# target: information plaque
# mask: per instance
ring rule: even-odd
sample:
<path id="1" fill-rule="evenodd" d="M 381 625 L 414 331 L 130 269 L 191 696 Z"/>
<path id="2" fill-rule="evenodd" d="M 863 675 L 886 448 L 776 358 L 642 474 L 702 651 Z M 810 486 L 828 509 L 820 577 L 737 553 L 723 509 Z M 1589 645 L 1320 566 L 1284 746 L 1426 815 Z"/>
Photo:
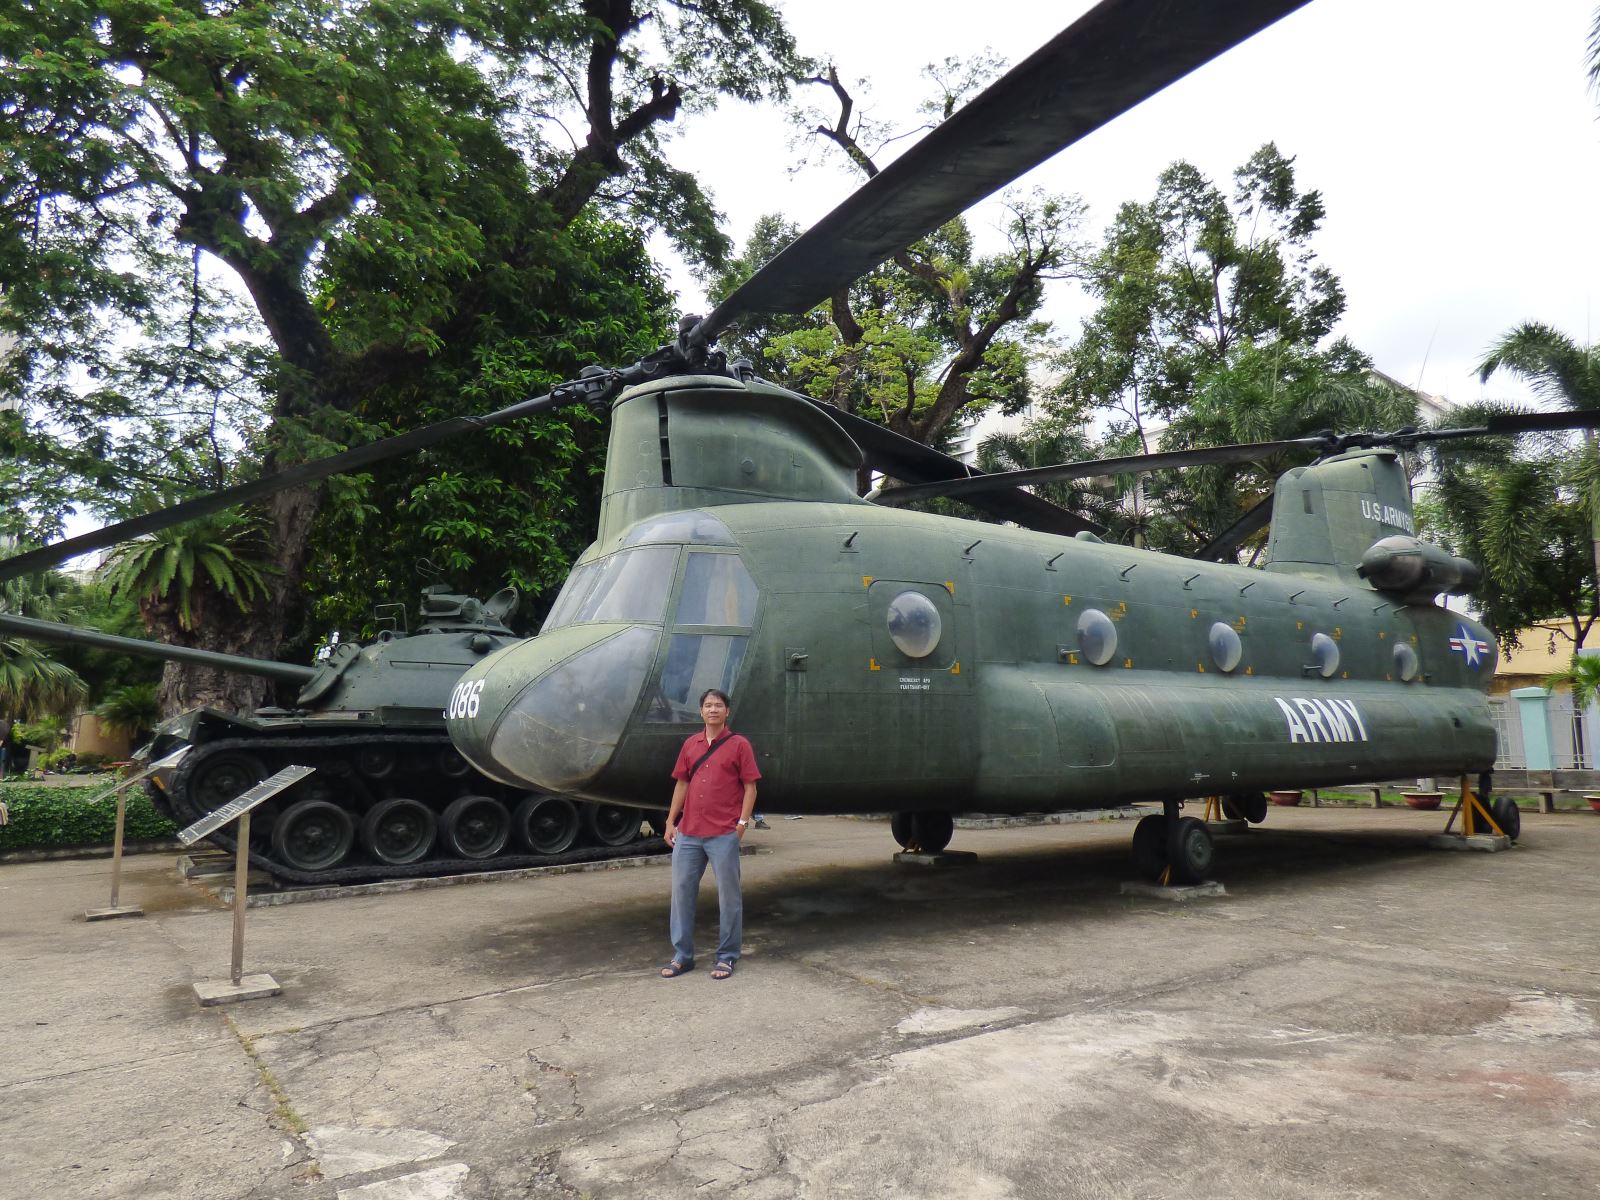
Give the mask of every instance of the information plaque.
<path id="1" fill-rule="evenodd" d="M 233 800 L 213 811 L 178 833 L 178 839 L 185 845 L 190 845 L 246 813 L 258 805 L 313 773 L 317 768 L 300 765 L 289 765 L 246 791 Z"/>

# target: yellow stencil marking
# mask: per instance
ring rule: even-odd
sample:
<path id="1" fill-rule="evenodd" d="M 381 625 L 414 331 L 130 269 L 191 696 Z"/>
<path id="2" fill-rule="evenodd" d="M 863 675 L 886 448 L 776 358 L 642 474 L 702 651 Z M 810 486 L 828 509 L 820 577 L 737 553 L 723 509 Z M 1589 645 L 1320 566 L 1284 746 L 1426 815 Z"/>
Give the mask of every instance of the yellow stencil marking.
<path id="1" fill-rule="evenodd" d="M 1203 663 L 1197 663 L 1197 670 L 1201 673 L 1205 673 L 1206 670 Z"/>
<path id="2" fill-rule="evenodd" d="M 880 665 L 876 662 L 875 658 L 869 658 L 869 671 L 876 672 L 881 670 Z"/>
<path id="3" fill-rule="evenodd" d="M 1126 669 L 1131 669 L 1133 665 L 1131 658 L 1126 658 L 1123 663 L 1123 667 Z"/>
<path id="4" fill-rule="evenodd" d="M 1253 666 L 1247 666 L 1245 669 L 1245 675 L 1253 675 Z"/>
<path id="5" fill-rule="evenodd" d="M 951 670 L 951 674 L 958 675 L 961 673 L 961 667 L 959 661 L 953 663 Z"/>
<path id="6" fill-rule="evenodd" d="M 955 591 L 955 585 L 953 581 L 946 580 L 944 585 L 949 593 L 953 596 Z"/>
<path id="7" fill-rule="evenodd" d="M 1342 627 L 1334 627 L 1332 634 L 1333 640 L 1338 640 L 1342 638 Z"/>
<path id="8" fill-rule="evenodd" d="M 1198 617 L 1198 609 L 1195 608 L 1191 608 L 1190 613 L 1191 619 L 1194 619 Z"/>
<path id="9" fill-rule="evenodd" d="M 1072 597 L 1069 595 L 1064 595 L 1063 599 L 1064 605 L 1070 605 L 1072 601 Z"/>
<path id="10" fill-rule="evenodd" d="M 1297 631 L 1304 629 L 1304 623 L 1300 621 L 1297 621 L 1296 624 Z"/>
<path id="11" fill-rule="evenodd" d="M 863 576 L 862 578 L 864 587 L 870 587 L 874 580 L 874 577 L 868 576 Z"/>

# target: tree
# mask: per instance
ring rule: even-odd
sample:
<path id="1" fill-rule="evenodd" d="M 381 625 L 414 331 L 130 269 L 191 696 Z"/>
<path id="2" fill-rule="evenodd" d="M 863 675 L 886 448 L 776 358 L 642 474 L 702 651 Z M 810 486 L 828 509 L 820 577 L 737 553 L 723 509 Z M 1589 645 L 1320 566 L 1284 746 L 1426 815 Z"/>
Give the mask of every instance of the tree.
<path id="1" fill-rule="evenodd" d="M 1529 383 L 1538 396 L 1570 410 L 1600 412 L 1600 347 L 1580 347 L 1570 337 L 1548 325 L 1529 321 L 1504 334 L 1488 351 L 1479 367 L 1480 379 L 1485 382 L 1501 369 Z M 1600 474 L 1590 466 L 1588 485 L 1581 491 L 1587 510 L 1592 555 L 1596 573 L 1600 575 Z M 1596 435 L 1592 429 L 1584 432 L 1586 457 L 1592 465 L 1596 456 Z"/>
<path id="2" fill-rule="evenodd" d="M 32 718 L 69 714 L 89 690 L 82 677 L 34 641 L 0 632 L 0 716 Z M 67 620 L 78 614 L 74 583 L 61 572 L 51 571 L 0 581 L 0 611 L 37 620 Z M 26 547 L 0 538 L 0 555 L 18 552 Z"/>
<path id="3" fill-rule="evenodd" d="M 1039 194 L 1007 196 L 1006 250 L 993 256 L 977 256 L 966 220 L 953 219 L 804 316 L 761 320 L 742 333 L 739 348 L 788 386 L 875 421 L 924 444 L 935 444 L 957 417 L 995 406 L 1014 413 L 1030 402 L 1033 352 L 1048 336 L 1050 326 L 1036 317 L 1047 281 L 1069 275 L 1077 253 L 1075 238 L 1083 214 L 1080 200 Z M 828 90 L 836 111 L 802 107 L 794 114 L 806 137 L 815 137 L 865 179 L 878 175 L 877 156 L 892 142 L 909 135 L 862 116 L 854 97 L 832 68 L 805 81 Z M 922 110 L 935 124 L 1004 65 L 990 55 L 967 62 L 951 59 L 924 70 L 935 91 Z M 713 296 L 723 297 L 793 238 L 794 229 L 775 214 L 759 222 L 741 258 L 713 281 Z"/>
<path id="4" fill-rule="evenodd" d="M 126 736 L 137 745 L 159 723 L 161 711 L 157 685 L 135 684 L 114 689 L 92 710 L 102 729 L 114 735 Z"/>
<path id="5" fill-rule="evenodd" d="M 21 461 L 76 476 L 98 510 L 113 516 L 130 504 L 129 487 L 204 490 L 220 481 L 316 455 L 416 419 L 418 384 L 445 355 L 458 385 L 467 363 L 500 367 L 504 383 L 535 375 L 562 319 L 559 281 L 574 263 L 595 261 L 596 222 L 660 227 L 685 249 L 714 264 L 726 251 L 708 197 L 664 155 L 664 125 L 721 97 L 779 95 L 798 66 L 778 15 L 759 0 L 702 5 L 682 0 L 490 0 L 485 4 L 400 0 L 249 0 L 223 7 L 154 0 L 114 0 L 97 6 L 53 4 L 8 9 L 0 25 L 0 277 L 8 281 L 0 328 L 18 336 L 0 386 L 23 397 L 25 420 L 0 432 Z M 322 498 L 315 487 L 282 492 L 265 507 L 273 569 L 263 596 L 236 626 L 253 652 L 270 656 L 293 627 Z M 505 319 L 517 310 L 542 317 L 528 340 Z M 206 642 L 211 629 L 158 628 L 157 633 Z M 460 411 L 471 399 L 459 390 L 427 406 Z M 260 698 L 247 687 L 219 697 L 237 706 Z M 161 468 L 166 451 L 178 451 L 179 473 Z M 606 325 L 593 307 L 579 319 Z"/>

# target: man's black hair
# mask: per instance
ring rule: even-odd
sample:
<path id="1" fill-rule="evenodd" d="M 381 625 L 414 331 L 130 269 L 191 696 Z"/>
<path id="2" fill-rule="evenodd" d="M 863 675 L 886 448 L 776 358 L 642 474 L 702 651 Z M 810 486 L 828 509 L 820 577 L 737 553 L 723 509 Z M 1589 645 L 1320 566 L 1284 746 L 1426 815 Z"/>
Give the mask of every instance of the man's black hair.
<path id="1" fill-rule="evenodd" d="M 699 703 L 702 707 L 708 697 L 717 696 L 731 711 L 731 699 L 724 691 L 714 688 L 706 690 L 700 698 Z"/>

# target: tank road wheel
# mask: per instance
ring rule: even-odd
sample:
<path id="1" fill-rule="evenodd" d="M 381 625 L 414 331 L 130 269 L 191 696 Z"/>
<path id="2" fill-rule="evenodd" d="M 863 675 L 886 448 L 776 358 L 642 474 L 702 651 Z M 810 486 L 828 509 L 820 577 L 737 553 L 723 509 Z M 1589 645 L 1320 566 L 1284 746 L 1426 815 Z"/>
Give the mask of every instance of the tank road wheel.
<path id="1" fill-rule="evenodd" d="M 360 774 L 369 779 L 376 780 L 386 779 L 393 774 L 398 763 L 398 754 L 393 748 L 385 746 L 369 746 L 357 752 L 355 759 L 355 765 Z"/>
<path id="2" fill-rule="evenodd" d="M 1135 828 L 1132 840 L 1132 855 L 1138 874 L 1154 879 L 1161 875 L 1167 864 L 1167 833 L 1166 816 L 1152 813 L 1140 819 Z"/>
<path id="3" fill-rule="evenodd" d="M 621 806 L 589 802 L 585 802 L 580 808 L 580 818 L 586 838 L 604 846 L 613 847 L 624 845 L 638 838 L 642 816 L 638 810 Z"/>
<path id="4" fill-rule="evenodd" d="M 279 815 L 280 807 L 276 799 L 268 799 L 251 810 L 250 841 L 251 849 L 265 854 L 270 849 L 272 833 Z"/>
<path id="5" fill-rule="evenodd" d="M 1506 796 L 1493 797 L 1489 805 L 1490 814 L 1503 833 L 1514 842 L 1518 840 L 1521 826 L 1520 811 L 1514 800 Z"/>
<path id="6" fill-rule="evenodd" d="M 1230 795 L 1223 797 L 1222 805 L 1225 815 L 1233 819 L 1243 819 L 1252 824 L 1261 824 L 1266 818 L 1270 804 L 1265 793 L 1245 793 Z"/>
<path id="7" fill-rule="evenodd" d="M 580 819 L 575 803 L 563 797 L 531 792 L 519 803 L 512 817 L 512 827 L 518 841 L 531 852 L 542 855 L 560 854 L 571 848 L 577 839 L 580 827 Z"/>
<path id="8" fill-rule="evenodd" d="M 198 809 L 209 812 L 232 800 L 267 777 L 268 773 L 261 760 L 254 755 L 237 751 L 228 751 L 209 757 L 197 766 L 190 785 L 190 797 Z"/>
<path id="9" fill-rule="evenodd" d="M 403 865 L 413 863 L 425 857 L 434 844 L 437 830 L 437 819 L 429 809 L 418 801 L 406 798 L 392 798 L 381 801 L 372 807 L 362 819 L 360 829 L 362 845 L 375 860 L 386 865 Z"/>
<path id="10" fill-rule="evenodd" d="M 913 848 L 915 840 L 913 826 L 913 814 L 907 813 L 896 813 L 891 816 L 891 832 L 894 838 L 904 851 Z"/>
<path id="11" fill-rule="evenodd" d="M 440 828 L 446 845 L 455 856 L 470 859 L 487 859 L 497 854 L 504 848 L 510 832 L 510 817 L 504 805 L 492 797 L 481 795 L 467 795 L 459 798 L 446 807 L 440 819 Z"/>
<path id="12" fill-rule="evenodd" d="M 1210 833 L 1203 821 L 1192 817 L 1182 817 L 1178 822 L 1172 866 L 1172 883 L 1190 885 L 1203 883 L 1210 872 L 1214 858 L 1214 844 Z"/>
<path id="13" fill-rule="evenodd" d="M 940 853 L 948 846 L 953 836 L 954 828 L 953 815 L 946 813 L 932 813 L 925 812 L 913 814 L 912 819 L 913 836 L 922 852 L 932 854 Z"/>
<path id="14" fill-rule="evenodd" d="M 271 843 L 276 857 L 289 867 L 308 872 L 326 870 L 338 865 L 348 855 L 354 840 L 354 823 L 350 815 L 338 806 L 323 800 L 307 799 L 291 805 L 274 824 Z"/>
<path id="15" fill-rule="evenodd" d="M 462 779 L 472 774 L 472 767 L 453 747 L 439 749 L 434 757 L 434 764 L 443 776 L 450 779 Z"/>

